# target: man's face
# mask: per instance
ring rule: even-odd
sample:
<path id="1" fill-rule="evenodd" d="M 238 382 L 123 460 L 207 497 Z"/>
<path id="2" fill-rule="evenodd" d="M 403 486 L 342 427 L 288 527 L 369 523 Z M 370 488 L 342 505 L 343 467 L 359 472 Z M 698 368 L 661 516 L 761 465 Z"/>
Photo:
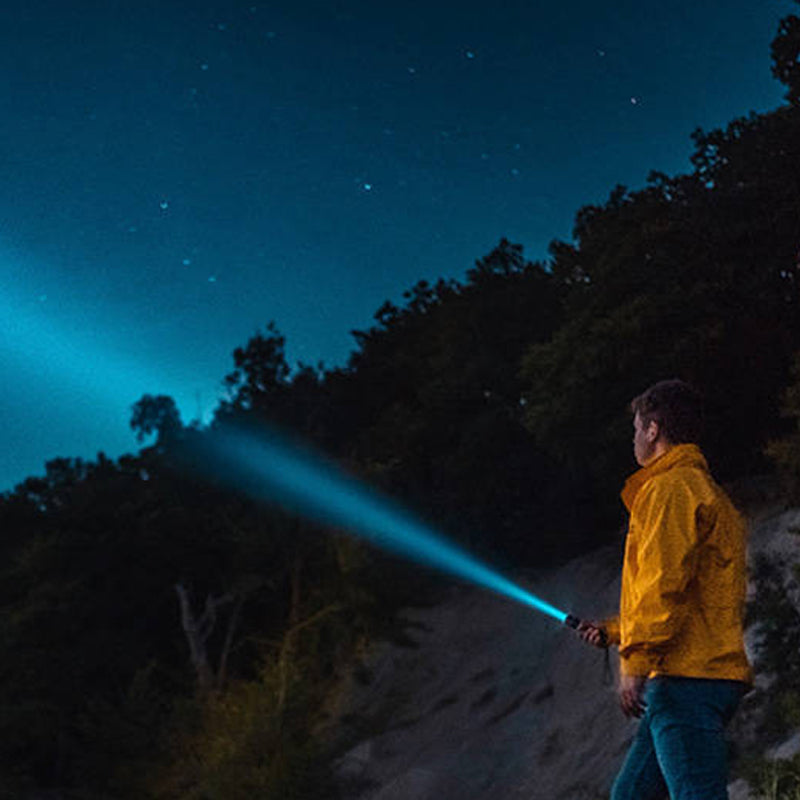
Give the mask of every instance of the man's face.
<path id="1" fill-rule="evenodd" d="M 644 466 L 652 459 L 655 454 L 656 448 L 656 442 L 658 438 L 658 423 L 652 420 L 645 426 L 638 412 L 634 416 L 634 455 L 637 462 L 640 466 Z"/>

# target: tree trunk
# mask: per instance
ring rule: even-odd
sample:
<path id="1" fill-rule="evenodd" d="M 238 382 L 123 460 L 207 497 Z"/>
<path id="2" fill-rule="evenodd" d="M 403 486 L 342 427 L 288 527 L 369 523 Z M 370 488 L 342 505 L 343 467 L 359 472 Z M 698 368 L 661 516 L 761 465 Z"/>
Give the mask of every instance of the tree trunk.
<path id="1" fill-rule="evenodd" d="M 188 642 L 190 653 L 190 659 L 196 674 L 198 687 L 201 693 L 206 693 L 215 688 L 216 682 L 214 672 L 211 666 L 206 644 L 216 625 L 218 607 L 234 600 L 232 593 L 218 598 L 208 595 L 203 613 L 198 617 L 192 609 L 188 590 L 179 582 L 175 587 L 180 603 L 182 626 Z"/>

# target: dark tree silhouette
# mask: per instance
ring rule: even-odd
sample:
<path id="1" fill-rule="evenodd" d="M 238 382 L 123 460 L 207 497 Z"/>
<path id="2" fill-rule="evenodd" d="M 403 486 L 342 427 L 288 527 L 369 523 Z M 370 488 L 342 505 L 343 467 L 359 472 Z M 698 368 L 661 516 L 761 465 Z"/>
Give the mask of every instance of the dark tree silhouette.
<path id="1" fill-rule="evenodd" d="M 230 396 L 229 403 L 231 408 L 241 410 L 262 410 L 280 399 L 286 388 L 290 372 L 290 368 L 285 357 L 285 338 L 278 331 L 274 323 L 267 324 L 266 334 L 256 333 L 243 348 L 238 348 L 233 352 L 235 369 L 225 377 L 225 384 Z"/>
<path id="2" fill-rule="evenodd" d="M 771 45 L 772 63 L 772 72 L 775 77 L 787 86 L 786 100 L 795 105 L 800 104 L 800 17 L 793 15 L 788 15 L 780 21 L 778 33 Z"/>
<path id="3" fill-rule="evenodd" d="M 136 432 L 137 441 L 141 442 L 154 433 L 157 438 L 156 442 L 158 446 L 173 437 L 182 429 L 182 424 L 179 411 L 173 398 L 163 395 L 154 396 L 146 394 L 132 406 L 132 415 L 130 421 L 130 428 Z"/>

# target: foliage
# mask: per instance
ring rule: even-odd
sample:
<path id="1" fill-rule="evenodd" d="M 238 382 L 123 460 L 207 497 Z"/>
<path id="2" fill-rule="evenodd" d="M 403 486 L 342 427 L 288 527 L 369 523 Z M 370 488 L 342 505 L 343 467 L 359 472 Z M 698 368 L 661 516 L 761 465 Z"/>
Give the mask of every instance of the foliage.
<path id="1" fill-rule="evenodd" d="M 772 69 L 773 75 L 788 87 L 786 98 L 792 104 L 800 104 L 800 19 L 795 15 L 788 15 L 780 21 L 778 33 L 772 43 L 771 49 L 773 62 Z"/>
<path id="2" fill-rule="evenodd" d="M 223 409 L 262 409 L 276 404 L 286 390 L 290 369 L 285 358 L 285 339 L 278 331 L 274 324 L 269 322 L 266 334 L 256 333 L 244 348 L 236 348 L 234 355 L 235 369 L 225 377 L 225 384 L 231 399 L 223 405 Z"/>
<path id="3" fill-rule="evenodd" d="M 0 585 L 0 657 L 2 680 L 0 687 L 0 771 L 15 787 L 56 785 L 87 797 L 144 797 L 145 764 L 161 762 L 164 730 L 178 707 L 205 706 L 182 627 L 174 585 L 181 581 L 200 600 L 229 593 L 240 599 L 237 624 L 230 625 L 232 611 L 222 614 L 204 644 L 219 690 L 224 693 L 227 675 L 240 682 L 256 681 L 263 664 L 264 641 L 283 637 L 293 621 L 334 600 L 349 608 L 351 625 L 316 636 L 319 652 L 303 655 L 329 678 L 340 658 L 365 631 L 358 612 L 366 604 L 358 585 L 358 568 L 339 555 L 336 540 L 322 539 L 324 547 L 309 548 L 312 532 L 302 530 L 300 523 L 171 472 L 162 454 L 151 449 L 120 464 L 52 461 L 45 478 L 28 480 L 0 504 L 0 524 L 15 537 L 3 540 L 6 555 Z M 236 637 L 226 651 L 228 630 Z M 219 656 L 227 653 L 224 671 Z"/>
<path id="4" fill-rule="evenodd" d="M 564 520 L 553 521 L 552 504 L 554 468 L 522 426 L 522 387 L 518 372 L 519 360 L 527 344 L 549 337 L 561 319 L 560 289 L 543 265 L 524 261 L 521 247 L 504 240 L 485 258 L 477 262 L 464 283 L 439 281 L 434 287 L 422 281 L 406 294 L 407 305 L 401 309 L 387 302 L 377 313 L 375 327 L 356 334 L 357 347 L 346 370 L 332 376 L 333 404 L 347 413 L 338 428 L 346 432 L 350 457 L 364 468 L 368 476 L 417 509 L 421 515 L 473 549 L 518 562 L 538 563 L 571 550 L 570 538 L 564 535 Z"/>
<path id="5" fill-rule="evenodd" d="M 756 587 L 756 594 L 748 606 L 747 623 L 756 625 L 757 637 L 755 645 L 757 671 L 767 674 L 771 681 L 769 689 L 765 694 L 762 728 L 762 736 L 767 741 L 777 741 L 789 731 L 800 726 L 800 695 L 797 688 L 800 683 L 800 614 L 793 600 L 793 592 L 797 589 L 789 585 L 784 572 L 786 566 L 761 556 L 756 561 L 751 574 Z M 800 569 L 795 567 L 795 579 L 800 578 Z"/>
<path id="6" fill-rule="evenodd" d="M 63 460 L 49 463 L 46 479 L 25 481 L 15 497 L 0 507 L 0 518 L 27 506 L 25 518 L 16 517 L 17 546 L 3 565 L 0 628 L 3 678 L 0 687 L 4 727 L 17 730 L 16 737 L 0 736 L 0 761 L 6 774 L 18 771 L 45 783 L 67 784 L 81 782 L 91 760 L 104 773 L 107 769 L 102 749 L 111 741 L 118 743 L 120 754 L 132 755 L 124 742 L 123 723 L 103 709 L 128 709 L 131 727 L 137 717 L 158 713 L 158 701 L 147 709 L 140 691 L 130 694 L 142 681 L 141 674 L 157 652 L 164 666 L 174 662 L 173 637 L 160 637 L 165 625 L 156 624 L 173 610 L 159 579 L 165 569 L 139 524 L 157 509 L 157 500 L 149 491 L 141 492 L 139 472 L 101 460 L 95 465 Z M 150 674 L 162 689 L 173 689 L 169 673 Z M 145 744 L 129 740 L 134 751 Z M 95 490 L 103 485 L 105 498 Z"/>
<path id="7" fill-rule="evenodd" d="M 335 790 L 319 745 L 309 731 L 320 718 L 320 704 L 324 701 L 326 684 L 320 680 L 319 653 L 299 647 L 294 630 L 287 633 L 276 655 L 267 658 L 260 673 L 254 680 L 234 682 L 223 691 L 207 696 L 201 704 L 193 703 L 179 709 L 171 723 L 170 760 L 155 780 L 151 791 L 154 798 L 190 800 L 248 800 L 253 797 L 278 800 L 310 800 L 321 796 L 334 797 Z M 309 621 L 319 624 L 325 617 L 319 613 Z"/>
<path id="8" fill-rule="evenodd" d="M 180 415 L 175 402 L 172 398 L 164 395 L 154 396 L 146 394 L 133 406 L 130 427 L 136 434 L 137 441 L 141 442 L 153 433 L 157 434 L 157 443 L 161 444 L 167 439 L 176 435 L 181 430 L 182 426 Z"/>
<path id="9" fill-rule="evenodd" d="M 566 321 L 550 340 L 530 347 L 524 359 L 528 426 L 539 442 L 564 463 L 583 467 L 605 497 L 612 494 L 611 483 L 630 466 L 627 402 L 656 379 L 679 376 L 697 385 L 705 395 L 713 428 L 705 446 L 723 479 L 762 467 L 761 449 L 765 440 L 781 429 L 776 400 L 786 382 L 792 355 L 800 343 L 800 305 L 796 206 L 800 177 L 800 110 L 786 107 L 767 114 L 734 121 L 725 130 L 695 133 L 694 173 L 674 178 L 654 174 L 646 188 L 635 193 L 618 186 L 604 205 L 584 208 L 577 216 L 574 245 L 554 244 L 552 273 L 568 284 Z"/>
<path id="10" fill-rule="evenodd" d="M 795 358 L 794 366 L 792 371 L 793 381 L 783 394 L 783 403 L 781 407 L 781 413 L 783 417 L 791 422 L 793 429 L 781 438 L 772 440 L 766 447 L 767 454 L 776 464 L 784 476 L 790 493 L 795 496 L 800 496 L 800 351 Z"/>
<path id="11" fill-rule="evenodd" d="M 758 800 L 800 800 L 800 758 L 771 760 L 763 758 L 751 757 L 743 765 L 743 774 Z"/>

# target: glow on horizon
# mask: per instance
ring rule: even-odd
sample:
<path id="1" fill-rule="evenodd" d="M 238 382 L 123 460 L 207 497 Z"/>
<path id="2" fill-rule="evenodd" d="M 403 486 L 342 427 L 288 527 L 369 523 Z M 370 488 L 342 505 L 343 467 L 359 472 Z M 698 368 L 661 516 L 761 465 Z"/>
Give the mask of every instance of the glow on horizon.
<path id="1" fill-rule="evenodd" d="M 383 549 L 436 568 L 533 608 L 564 623 L 569 615 L 532 594 L 448 541 L 431 528 L 397 505 L 321 458 L 291 444 L 276 433 L 227 430 L 214 432 L 211 446 L 203 449 L 201 471 L 216 478 L 256 499 L 280 504 L 317 523 L 341 528 Z"/>

